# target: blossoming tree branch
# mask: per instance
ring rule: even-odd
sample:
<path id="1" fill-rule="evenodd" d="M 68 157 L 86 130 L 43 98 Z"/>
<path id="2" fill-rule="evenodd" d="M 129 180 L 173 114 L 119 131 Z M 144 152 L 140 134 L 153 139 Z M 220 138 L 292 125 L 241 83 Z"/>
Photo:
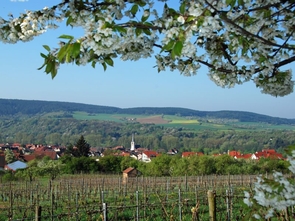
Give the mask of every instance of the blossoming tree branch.
<path id="1" fill-rule="evenodd" d="M 83 28 L 85 35 L 77 37 L 66 35 L 60 36 L 59 47 L 55 48 L 44 45 L 47 53 L 40 53 L 45 62 L 40 69 L 45 69 L 46 74 L 51 74 L 52 78 L 56 76 L 60 64 L 71 63 L 82 65 L 89 63 L 94 67 L 98 64 L 102 65 L 104 69 L 114 65 L 114 58 L 118 57 L 124 60 L 135 60 L 155 56 L 155 66 L 160 72 L 167 69 L 176 70 L 186 76 L 196 75 L 202 65 L 207 67 L 209 78 L 222 87 L 230 87 L 252 80 L 262 92 L 275 96 L 284 96 L 293 92 L 292 71 L 285 66 L 295 61 L 294 33 L 295 29 L 295 2 L 291 0 L 197 0 L 180 0 L 176 6 L 176 1 L 153 0 L 62 0 L 59 4 L 36 11 L 27 11 L 19 15 L 10 15 L 8 19 L 0 18 L 0 41 L 7 43 L 15 43 L 19 41 L 28 41 L 52 28 L 58 28 L 59 23 L 63 21 L 69 26 Z"/>

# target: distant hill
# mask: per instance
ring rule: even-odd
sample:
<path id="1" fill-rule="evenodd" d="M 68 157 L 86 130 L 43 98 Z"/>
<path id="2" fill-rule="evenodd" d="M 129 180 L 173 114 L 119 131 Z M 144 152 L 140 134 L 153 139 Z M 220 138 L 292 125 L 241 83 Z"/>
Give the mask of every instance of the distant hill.
<path id="1" fill-rule="evenodd" d="M 105 106 L 93 105 L 77 103 L 66 102 L 48 101 L 26 100 L 10 99 L 0 99 L 0 116 L 11 116 L 20 114 L 27 115 L 34 115 L 53 112 L 61 112 L 59 111 L 68 112 L 81 111 L 93 114 L 97 113 L 112 114 L 156 115 L 172 115 L 187 116 L 205 118 L 226 119 L 230 119 L 237 120 L 241 122 L 260 122 L 272 124 L 280 124 L 295 125 L 295 119 L 288 119 L 284 118 L 272 117 L 266 115 L 258 114 L 250 112 L 238 111 L 199 111 L 185 108 L 165 107 L 149 107 L 127 108 L 121 108 Z"/>

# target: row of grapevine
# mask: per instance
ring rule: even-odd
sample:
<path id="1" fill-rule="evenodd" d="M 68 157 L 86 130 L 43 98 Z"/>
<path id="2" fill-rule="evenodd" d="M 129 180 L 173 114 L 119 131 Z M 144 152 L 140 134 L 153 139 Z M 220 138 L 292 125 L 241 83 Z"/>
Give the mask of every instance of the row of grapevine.
<path id="1" fill-rule="evenodd" d="M 242 203 L 244 190 L 249 190 L 256 176 L 225 176 L 179 177 L 145 177 L 129 178 L 127 182 L 122 182 L 122 178 L 117 176 L 81 175 L 63 177 L 53 181 L 16 182 L 0 184 L 0 220 L 82 220 L 184 220 L 208 220 L 209 214 L 208 199 L 207 194 L 209 190 L 215 190 L 216 210 L 219 220 L 229 220 L 233 217 L 238 218 L 242 213 L 239 208 Z"/>

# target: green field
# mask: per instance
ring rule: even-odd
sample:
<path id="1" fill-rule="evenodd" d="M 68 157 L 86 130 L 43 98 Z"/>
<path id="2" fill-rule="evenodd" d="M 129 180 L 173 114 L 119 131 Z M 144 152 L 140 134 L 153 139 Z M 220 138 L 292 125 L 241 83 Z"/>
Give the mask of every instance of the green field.
<path id="1" fill-rule="evenodd" d="M 73 117 L 74 118 L 78 120 L 97 120 L 106 121 L 123 122 L 127 121 L 123 119 L 134 118 L 142 118 L 146 116 L 142 115 L 137 115 L 119 114 L 91 114 L 84 112 L 74 112 Z"/>
<path id="2" fill-rule="evenodd" d="M 185 128 L 191 130 L 295 130 L 295 126 L 289 125 L 273 125 L 265 123 L 249 122 L 241 122 L 231 121 L 223 123 L 221 119 L 217 124 L 218 120 L 198 119 L 190 117 L 184 117 L 173 115 L 162 115 L 164 116 L 156 115 L 141 115 L 119 114 L 91 114 L 84 112 L 74 112 L 73 118 L 79 120 L 90 120 L 111 121 L 123 123 L 137 122 L 137 120 L 150 119 L 152 123 L 166 127 L 170 127 Z M 160 118 L 168 123 L 158 122 L 155 120 Z"/>

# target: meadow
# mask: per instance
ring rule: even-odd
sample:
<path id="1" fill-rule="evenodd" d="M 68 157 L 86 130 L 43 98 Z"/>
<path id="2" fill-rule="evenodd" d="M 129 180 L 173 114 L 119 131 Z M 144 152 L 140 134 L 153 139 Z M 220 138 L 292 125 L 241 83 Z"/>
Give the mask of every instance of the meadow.
<path id="1" fill-rule="evenodd" d="M 162 126 L 166 127 L 170 127 L 185 128 L 191 130 L 279 130 L 295 130 L 295 126 L 289 125 L 275 125 L 266 123 L 248 122 L 239 122 L 234 120 L 218 119 L 195 118 L 191 117 L 185 117 L 174 115 L 141 115 L 119 114 L 91 114 L 84 112 L 74 112 L 73 117 L 78 120 L 92 120 L 111 121 L 123 123 L 129 122 L 130 123 L 135 122 L 153 124 Z"/>

